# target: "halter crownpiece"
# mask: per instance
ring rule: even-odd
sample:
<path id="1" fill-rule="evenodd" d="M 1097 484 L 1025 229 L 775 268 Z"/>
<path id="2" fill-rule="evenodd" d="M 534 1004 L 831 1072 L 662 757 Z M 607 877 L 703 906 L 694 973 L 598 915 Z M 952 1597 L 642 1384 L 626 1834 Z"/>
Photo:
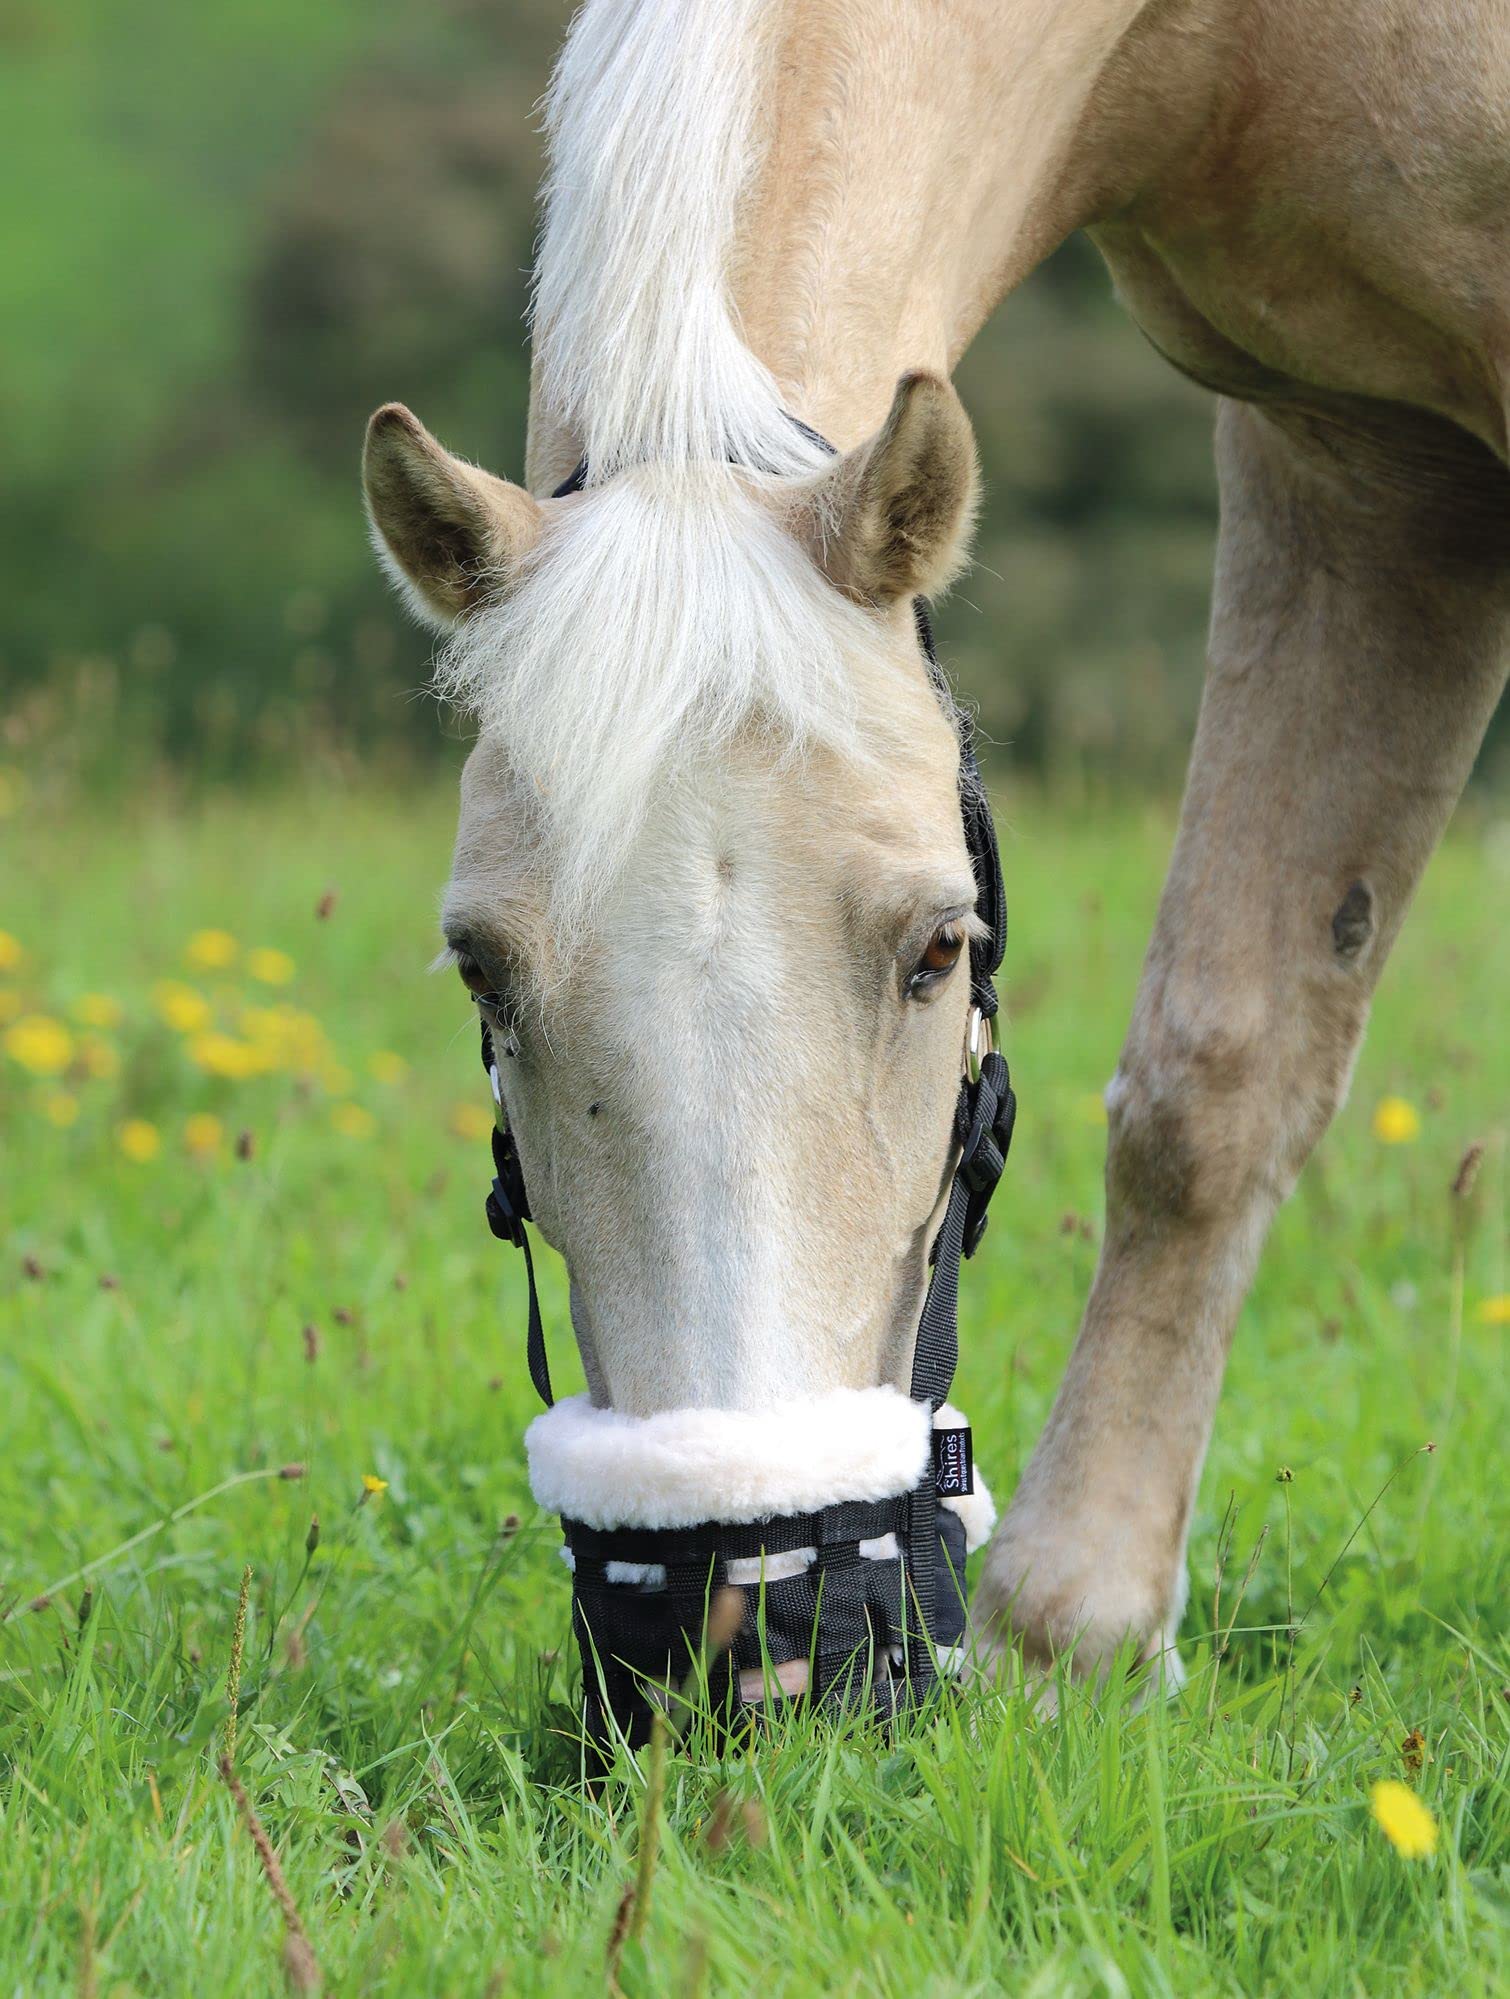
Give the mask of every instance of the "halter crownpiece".
<path id="1" fill-rule="evenodd" d="M 545 1409 L 525 1435 L 535 1499 L 561 1516 L 590 1738 L 604 1746 L 621 1732 L 633 1747 L 647 1738 L 656 1705 L 701 1661 L 710 1700 L 730 1713 L 746 1702 L 742 1686 L 765 1686 L 768 1669 L 806 1663 L 808 1697 L 829 1701 L 866 1697 L 886 1715 L 922 1696 L 965 1631 L 965 1555 L 988 1536 L 995 1510 L 974 1470 L 970 1428 L 947 1400 L 956 1364 L 959 1263 L 978 1248 L 1011 1142 L 1016 1109 L 1007 1063 L 994 1045 L 995 978 L 1006 944 L 1006 908 L 995 832 L 967 717 L 960 722 L 960 803 L 983 927 L 970 941 L 971 1015 L 953 1134 L 958 1153 L 919 1323 L 908 1397 L 891 1387 L 850 1390 L 765 1411 L 677 1410 L 641 1419 L 593 1406 L 585 1395 L 554 1402 L 526 1221 L 531 1217 L 521 1164 L 507 1120 L 488 1023 L 482 1019 L 482 1055 L 495 1098 L 494 1179 L 485 1210 L 492 1233 L 524 1252 L 528 1292 L 527 1362 Z M 718 1659 L 704 1658 L 704 1636 L 714 1595 L 734 1589 L 743 1599 L 738 1629 Z M 914 602 L 918 641 L 935 691 L 950 705 L 925 600 Z M 582 489 L 584 461 L 555 496 Z"/>

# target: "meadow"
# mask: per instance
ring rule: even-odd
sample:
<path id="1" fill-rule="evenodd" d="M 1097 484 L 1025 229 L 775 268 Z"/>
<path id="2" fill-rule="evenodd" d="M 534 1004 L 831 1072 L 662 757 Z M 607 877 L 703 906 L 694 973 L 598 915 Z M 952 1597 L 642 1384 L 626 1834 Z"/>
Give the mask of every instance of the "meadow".
<path id="1" fill-rule="evenodd" d="M 10 796 L 0 886 L 0 1398 L 0 1992 L 19 1994 L 696 1994 L 1486 1994 L 1510 1992 L 1510 1565 L 1507 1190 L 1510 819 L 1492 797 L 1469 803 L 1431 871 L 1383 989 L 1350 1101 L 1280 1221 L 1240 1332 L 1192 1532 L 1186 1692 L 1142 1705 L 1122 1674 L 1097 1698 L 1067 1687 L 1057 1721 L 1012 1694 L 947 1695 L 890 1737 L 786 1714 L 751 1745 L 673 1755 L 654 1781 L 626 1759 L 597 1794 L 577 1782 L 567 1581 L 525 1482 L 520 1435 L 531 1414 L 520 1268 L 485 1232 L 487 1098 L 470 1013 L 454 977 L 427 978 L 453 811 L 449 785 L 328 782 L 190 806 L 145 794 L 93 809 Z M 1048 1407 L 1093 1266 L 1100 1223 L 1101 1089 L 1113 1065 L 1174 824 L 1169 807 L 1022 792 L 999 799 L 1013 925 L 1004 985 L 1022 1118 L 986 1245 L 964 1282 L 959 1391 L 997 1497 L 1009 1494 Z M 560 1266 L 541 1258 L 557 1387 L 576 1382 Z M 287 1904 L 218 1765 L 229 1747 Z M 249 1566 L 235 1715 L 227 1694 L 239 1589 Z"/>

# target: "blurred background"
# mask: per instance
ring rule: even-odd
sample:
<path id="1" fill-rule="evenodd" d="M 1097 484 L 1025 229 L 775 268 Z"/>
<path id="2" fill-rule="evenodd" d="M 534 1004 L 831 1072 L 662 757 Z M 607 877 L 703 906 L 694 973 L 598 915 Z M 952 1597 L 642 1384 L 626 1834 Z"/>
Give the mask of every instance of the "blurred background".
<path id="1" fill-rule="evenodd" d="M 356 471 L 364 419 L 384 399 L 408 401 L 453 449 L 507 474 L 522 472 L 528 358 L 523 324 L 539 164 L 535 106 L 570 9 L 563 0 L 222 0 L 213 9 L 179 0 L 126 9 L 103 0 L 0 0 L 0 122 L 14 153 L 1 187 L 0 681 L 10 789 L 86 776 L 97 787 L 156 766 L 189 783 L 288 769 L 290 762 L 454 758 L 454 730 L 423 698 L 429 640 L 404 622 L 378 576 L 363 534 Z M 942 615 L 946 653 L 984 728 L 1023 774 L 1169 784 L 1178 777 L 1197 700 L 1215 515 L 1208 400 L 1159 361 L 1120 312 L 1095 252 L 1076 239 L 1014 298 L 970 354 L 959 381 L 979 433 L 989 489 L 976 567 Z"/>
<path id="2" fill-rule="evenodd" d="M 15 162 L 1 185 L 0 675 L 9 788 L 134 782 L 146 766 L 184 784 L 244 779 L 297 763 L 455 758 L 454 727 L 423 698 L 430 641 L 404 621 L 378 576 L 363 533 L 356 468 L 365 417 L 385 398 L 408 401 L 453 449 L 508 474 L 522 472 L 528 358 L 523 324 L 539 162 L 534 108 L 569 11 L 563 0 L 223 0 L 212 8 L 171 0 L 129 10 L 100 0 L 4 0 L 0 7 L 0 116 Z M 1090 246 L 1075 241 L 1012 302 L 961 372 L 990 485 L 977 566 L 942 616 L 948 656 L 985 729 L 1028 772 L 1176 777 L 1197 697 L 1214 516 L 1209 403 L 1159 362 L 1120 313 Z"/>

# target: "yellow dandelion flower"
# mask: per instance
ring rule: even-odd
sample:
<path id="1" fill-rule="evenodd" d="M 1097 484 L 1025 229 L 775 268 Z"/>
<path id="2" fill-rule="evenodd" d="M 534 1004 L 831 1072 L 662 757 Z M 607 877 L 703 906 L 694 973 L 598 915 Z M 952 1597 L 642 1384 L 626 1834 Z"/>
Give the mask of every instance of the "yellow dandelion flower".
<path id="1" fill-rule="evenodd" d="M 396 1084 L 402 1081 L 408 1071 L 408 1064 L 404 1058 L 393 1050 L 377 1050 L 369 1057 L 367 1066 L 371 1075 L 378 1081 L 385 1084 Z"/>
<path id="2" fill-rule="evenodd" d="M 12 972 L 20 966 L 25 956 L 24 950 L 18 939 L 10 933 L 0 929 L 0 973 Z"/>
<path id="3" fill-rule="evenodd" d="M 191 1115 L 186 1119 L 183 1129 L 183 1140 L 186 1149 L 193 1158 L 206 1159 L 214 1156 L 220 1150 L 223 1139 L 223 1127 L 220 1119 L 209 1113 L 200 1112 Z"/>
<path id="4" fill-rule="evenodd" d="M 210 1027 L 213 1015 L 209 1003 L 195 988 L 172 980 L 155 983 L 152 992 L 153 1001 L 161 1018 L 174 1031 L 187 1035 L 200 1034 Z"/>
<path id="5" fill-rule="evenodd" d="M 368 1472 L 362 1476 L 362 1485 L 364 1494 L 367 1498 L 381 1496 L 388 1488 L 389 1481 Z"/>
<path id="6" fill-rule="evenodd" d="M 371 1113 L 361 1106 L 350 1102 L 341 1102 L 332 1107 L 331 1122 L 334 1129 L 343 1136 L 355 1139 L 365 1139 L 373 1135 L 376 1128 L 376 1122 Z"/>
<path id="7" fill-rule="evenodd" d="M 57 1075 L 67 1068 L 74 1051 L 74 1040 L 69 1030 L 58 1021 L 42 1014 L 26 1014 L 16 1019 L 4 1033 L 4 1048 L 10 1058 L 35 1075 Z"/>
<path id="8" fill-rule="evenodd" d="M 61 1129 L 71 1126 L 79 1116 L 79 1105 L 76 1097 L 66 1091 L 53 1091 L 42 1099 L 43 1114 L 53 1125 Z"/>
<path id="9" fill-rule="evenodd" d="M 1501 1294 L 1484 1299 L 1476 1308 L 1475 1317 L 1481 1323 L 1493 1326 L 1510 1326 L 1510 1294 Z"/>
<path id="10" fill-rule="evenodd" d="M 114 1046 L 97 1035 L 85 1035 L 80 1038 L 78 1050 L 80 1062 L 86 1075 L 95 1080 L 111 1080 L 119 1075 L 121 1064 L 119 1053 Z"/>
<path id="11" fill-rule="evenodd" d="M 464 1140 L 474 1141 L 486 1138 L 493 1129 L 494 1119 L 485 1107 L 477 1102 L 466 1100 L 453 1104 L 448 1117 L 448 1127 L 452 1135 Z"/>
<path id="12" fill-rule="evenodd" d="M 110 1030 L 120 1026 L 124 1016 L 124 1010 L 120 1002 L 112 996 L 99 993 L 84 993 L 73 1003 L 72 1012 L 76 1021 L 88 1028 Z"/>
<path id="13" fill-rule="evenodd" d="M 1371 1789 L 1370 1802 L 1374 1818 L 1397 1852 L 1407 1859 L 1423 1858 L 1435 1853 L 1438 1837 L 1437 1822 L 1429 1809 L 1408 1786 L 1396 1780 L 1384 1780 L 1375 1783 Z"/>
<path id="14" fill-rule="evenodd" d="M 266 1065 L 263 1055 L 250 1043 L 218 1031 L 197 1034 L 189 1045 L 189 1055 L 196 1064 L 210 1074 L 223 1079 L 237 1081 L 246 1079 L 264 1071 Z"/>
<path id="15" fill-rule="evenodd" d="M 234 964 L 239 948 L 235 938 L 224 929 L 209 928 L 196 931 L 189 939 L 184 952 L 186 962 L 194 969 L 201 971 L 214 971 L 227 969 Z"/>
<path id="16" fill-rule="evenodd" d="M 278 986 L 289 984 L 295 976 L 295 963 L 288 954 L 276 948 L 264 946 L 251 950 L 246 958 L 246 969 L 251 977 L 264 984 Z"/>
<path id="17" fill-rule="evenodd" d="M 119 1149 L 127 1159 L 140 1164 L 150 1163 L 161 1151 L 161 1137 L 156 1127 L 144 1119 L 132 1118 L 118 1126 L 117 1137 Z"/>
<path id="18" fill-rule="evenodd" d="M 1374 1135 L 1381 1143 L 1400 1144 L 1412 1142 L 1420 1136 L 1421 1122 L 1418 1112 L 1408 1100 L 1395 1096 L 1388 1096 L 1380 1100 L 1374 1112 L 1372 1126 Z"/>

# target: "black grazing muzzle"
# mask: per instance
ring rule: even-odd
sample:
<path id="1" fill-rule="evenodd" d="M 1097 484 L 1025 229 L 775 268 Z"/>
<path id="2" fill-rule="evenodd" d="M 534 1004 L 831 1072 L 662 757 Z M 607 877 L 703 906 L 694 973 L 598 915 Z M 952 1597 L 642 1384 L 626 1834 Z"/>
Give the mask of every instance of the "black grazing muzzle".
<path id="1" fill-rule="evenodd" d="M 931 1274 L 917 1334 L 910 1390 L 918 1425 L 914 1464 L 894 1491 L 862 1493 L 755 1518 L 637 1526 L 599 1516 L 592 1525 L 562 1508 L 565 1555 L 573 1572 L 573 1622 L 582 1656 L 587 1733 L 601 1746 L 621 1732 L 632 1746 L 646 1739 L 655 1709 L 690 1678 L 720 1711 L 732 1714 L 742 1703 L 741 1676 L 802 1661 L 808 1664 L 807 1697 L 825 1701 L 870 1700 L 886 1716 L 920 1697 L 934 1683 L 939 1653 L 958 1644 L 964 1632 L 966 1527 L 956 1505 L 976 1490 L 969 1429 L 945 1406 L 957 1359 L 957 1302 L 960 1262 L 977 1248 L 1011 1141 L 1016 1107 L 1006 1062 L 989 1042 L 998 1004 L 993 981 L 1006 945 L 1006 910 L 995 834 L 967 720 L 961 725 L 960 800 L 984 933 L 970 942 L 971 1052 L 956 1109 L 954 1140 L 959 1152 L 943 1220 L 930 1252 Z M 529 1206 L 515 1141 L 508 1127 L 487 1020 L 481 1047 L 495 1097 L 494 1178 L 486 1209 L 492 1233 L 524 1252 L 529 1296 L 528 1361 L 531 1380 L 550 1413 L 531 1427 L 531 1469 L 538 1495 L 543 1487 L 535 1438 L 572 1407 L 554 1404 L 528 1236 Z M 919 643 L 940 699 L 949 702 L 924 600 L 915 605 Z M 634 1419 L 585 1411 L 625 1430 Z M 578 490 L 584 475 L 581 467 L 560 491 Z"/>

